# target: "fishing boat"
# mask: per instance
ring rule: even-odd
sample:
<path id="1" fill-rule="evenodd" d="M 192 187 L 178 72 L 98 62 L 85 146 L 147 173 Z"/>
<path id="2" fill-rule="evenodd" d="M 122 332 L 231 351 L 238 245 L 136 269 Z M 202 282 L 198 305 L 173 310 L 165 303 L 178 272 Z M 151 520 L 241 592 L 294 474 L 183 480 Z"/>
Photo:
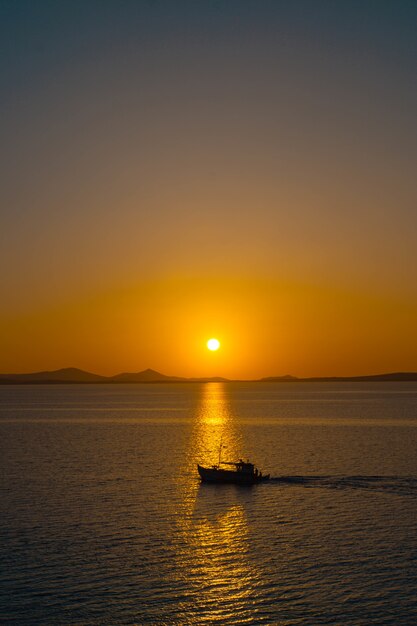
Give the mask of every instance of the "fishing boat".
<path id="1" fill-rule="evenodd" d="M 270 474 L 264 475 L 253 464 L 248 461 L 244 462 L 241 458 L 238 462 L 223 462 L 218 465 L 214 465 L 210 467 L 203 467 L 197 463 L 198 472 L 203 482 L 222 483 L 247 484 L 253 484 L 269 480 Z M 226 468 L 221 466 L 226 466 L 233 467 L 233 469 Z"/>
<path id="2" fill-rule="evenodd" d="M 248 460 L 246 462 L 241 459 L 236 462 L 227 462 L 221 460 L 222 443 L 220 443 L 219 456 L 218 464 L 206 467 L 197 464 L 198 472 L 201 478 L 202 482 L 221 483 L 248 484 L 253 484 L 269 480 L 270 474 L 264 475 Z"/>

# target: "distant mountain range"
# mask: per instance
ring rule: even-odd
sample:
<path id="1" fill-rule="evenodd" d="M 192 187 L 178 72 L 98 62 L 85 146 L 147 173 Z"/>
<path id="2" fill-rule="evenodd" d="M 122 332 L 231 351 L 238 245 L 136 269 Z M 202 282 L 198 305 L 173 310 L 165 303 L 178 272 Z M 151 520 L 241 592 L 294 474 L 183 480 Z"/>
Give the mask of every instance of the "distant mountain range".
<path id="1" fill-rule="evenodd" d="M 123 373 L 113 376 L 107 377 L 88 372 L 75 368 L 58 369 L 60 370 L 20 374 L 0 374 L 0 384 L 61 384 L 122 383 L 167 383 L 190 382 L 226 382 L 230 379 L 218 377 L 188 378 L 164 375 L 154 370 L 150 369 L 135 373 Z M 417 372 L 395 372 L 383 374 L 366 376 L 340 377 L 320 377 L 300 378 L 288 375 L 284 376 L 262 378 L 251 382 L 360 382 L 383 381 L 417 381 Z"/>
<path id="2" fill-rule="evenodd" d="M 312 377 L 300 378 L 288 375 L 279 377 L 266 377 L 259 380 L 263 382 L 368 382 L 373 381 L 377 382 L 392 381 L 417 381 L 417 372 L 394 372 L 392 373 L 387 373 L 375 375 L 340 377 L 335 376 L 331 377 Z"/>

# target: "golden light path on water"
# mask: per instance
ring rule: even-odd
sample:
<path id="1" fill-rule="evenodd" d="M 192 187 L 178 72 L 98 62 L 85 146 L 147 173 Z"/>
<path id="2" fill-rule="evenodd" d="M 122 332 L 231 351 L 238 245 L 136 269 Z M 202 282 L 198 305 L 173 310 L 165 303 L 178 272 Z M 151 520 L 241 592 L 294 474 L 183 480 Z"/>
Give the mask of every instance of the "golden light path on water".
<path id="1" fill-rule="evenodd" d="M 195 589 L 196 593 L 192 599 L 185 599 L 180 608 L 184 613 L 184 623 L 220 623 L 232 615 L 239 616 L 239 623 L 249 622 L 251 618 L 251 605 L 250 596 L 260 579 L 249 553 L 249 530 L 244 503 L 248 489 L 231 485 L 223 485 L 220 490 L 216 485 L 201 484 L 197 478 L 196 462 L 209 465 L 218 463 L 220 444 L 222 444 L 222 460 L 236 460 L 242 448 L 242 438 L 223 383 L 211 383 L 203 387 L 201 400 L 192 429 L 188 447 L 187 465 L 182 486 L 183 494 L 183 509 L 177 518 L 183 549 L 177 554 L 178 568 L 184 578 L 184 584 Z M 194 621 L 193 608 L 196 612 Z"/>

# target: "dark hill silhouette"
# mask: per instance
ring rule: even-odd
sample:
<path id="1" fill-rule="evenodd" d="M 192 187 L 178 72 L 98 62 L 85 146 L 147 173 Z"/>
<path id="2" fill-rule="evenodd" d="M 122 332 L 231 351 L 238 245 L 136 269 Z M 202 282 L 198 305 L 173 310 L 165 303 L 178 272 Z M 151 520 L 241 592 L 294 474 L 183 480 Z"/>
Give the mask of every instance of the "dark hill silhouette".
<path id="1" fill-rule="evenodd" d="M 230 380 L 222 377 L 209 377 L 187 378 L 166 375 L 151 369 L 135 373 L 123 373 L 110 377 L 98 375 L 75 368 L 64 368 L 58 370 L 19 374 L 0 374 L 0 384 L 38 384 L 107 383 L 115 384 L 122 383 L 168 383 L 191 382 L 226 382 Z M 365 376 L 339 377 L 321 377 L 299 378 L 289 375 L 263 378 L 249 382 L 352 382 L 417 381 L 417 372 L 394 372 L 390 373 Z"/>
<path id="2" fill-rule="evenodd" d="M 396 372 L 392 373 L 388 373 L 373 375 L 356 376 L 340 377 L 336 376 L 299 378 L 287 375 L 288 376 L 262 378 L 261 381 L 266 382 L 292 382 L 290 381 L 299 382 L 369 382 L 376 381 L 374 382 L 382 381 L 380 382 L 389 381 L 417 381 L 417 373 L 413 372 Z"/>
<path id="3" fill-rule="evenodd" d="M 77 368 L 64 368 L 59 370 L 49 371 L 44 371 L 32 373 L 18 374 L 8 374 L 0 375 L 0 382 L 23 383 L 30 383 L 34 382 L 45 383 L 91 383 L 106 382 L 107 378 L 103 376 L 84 371 Z"/>
<path id="4" fill-rule="evenodd" d="M 109 381 L 114 382 L 124 383 L 141 382 L 155 382 L 182 381 L 186 380 L 186 379 L 178 377 L 164 375 L 154 370 L 148 368 L 146 370 L 136 373 L 122 373 L 117 375 L 110 378 Z"/>

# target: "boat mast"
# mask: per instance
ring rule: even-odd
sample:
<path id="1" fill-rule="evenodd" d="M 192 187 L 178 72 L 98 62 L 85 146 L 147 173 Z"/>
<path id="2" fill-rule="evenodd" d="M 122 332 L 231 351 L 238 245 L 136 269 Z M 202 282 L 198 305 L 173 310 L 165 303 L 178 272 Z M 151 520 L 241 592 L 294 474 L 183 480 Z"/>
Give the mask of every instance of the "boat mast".
<path id="1" fill-rule="evenodd" d="M 220 466 L 221 461 L 221 457 L 222 443 L 222 437 L 221 439 L 219 449 L 219 456 L 218 465 Z"/>

